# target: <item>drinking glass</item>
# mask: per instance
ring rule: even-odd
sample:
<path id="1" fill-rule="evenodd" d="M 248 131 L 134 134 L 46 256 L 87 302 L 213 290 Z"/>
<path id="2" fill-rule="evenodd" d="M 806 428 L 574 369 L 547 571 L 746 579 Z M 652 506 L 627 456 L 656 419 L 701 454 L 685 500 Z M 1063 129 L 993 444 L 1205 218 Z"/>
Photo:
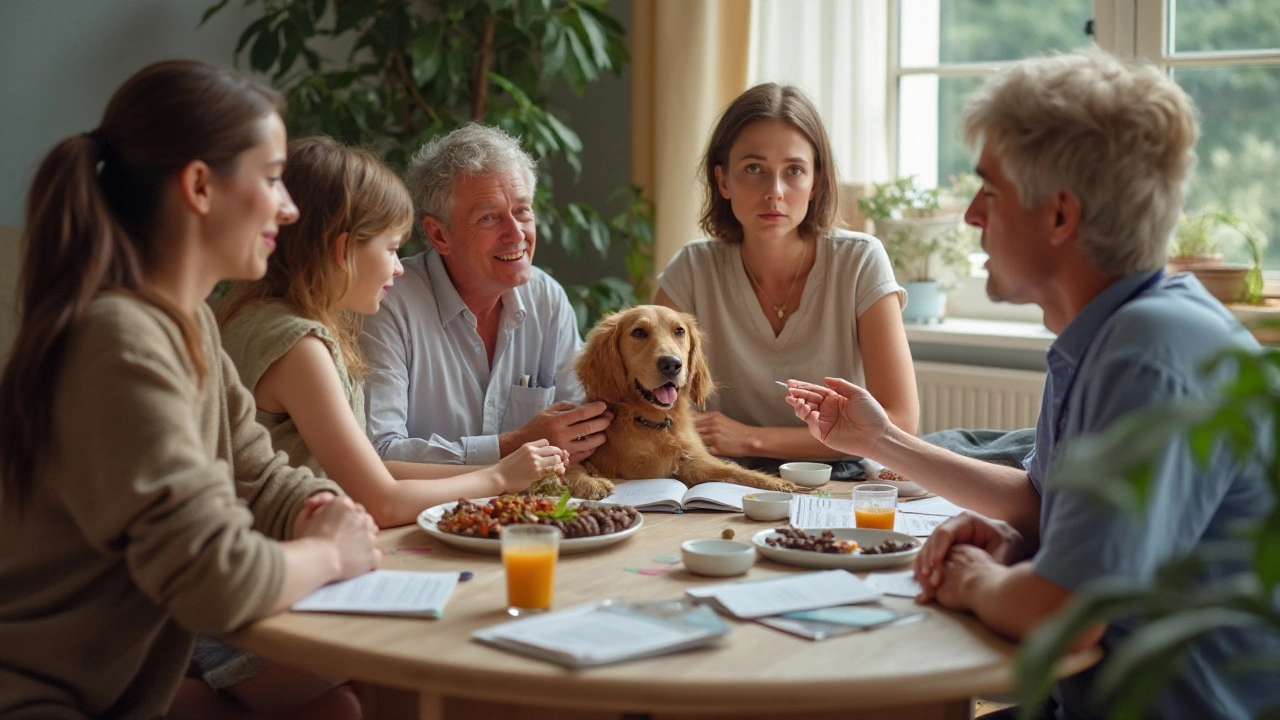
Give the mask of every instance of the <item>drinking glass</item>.
<path id="1" fill-rule="evenodd" d="M 869 484 L 855 487 L 853 492 L 856 527 L 890 530 L 894 530 L 897 499 L 897 487 L 887 484 Z"/>
<path id="2" fill-rule="evenodd" d="M 520 616 L 546 611 L 552 606 L 554 579 L 561 531 L 552 525 L 512 524 L 504 526 L 501 532 L 501 553 L 506 576 L 508 613 L 513 616 Z"/>

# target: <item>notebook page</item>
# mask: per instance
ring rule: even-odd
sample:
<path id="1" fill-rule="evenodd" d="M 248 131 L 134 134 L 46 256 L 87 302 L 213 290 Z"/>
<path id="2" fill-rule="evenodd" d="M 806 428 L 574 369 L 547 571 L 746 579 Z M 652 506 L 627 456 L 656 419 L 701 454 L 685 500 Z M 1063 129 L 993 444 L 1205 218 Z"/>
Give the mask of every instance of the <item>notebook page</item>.
<path id="1" fill-rule="evenodd" d="M 686 487 L 681 481 L 669 478 L 631 480 L 616 483 L 615 492 L 599 502 L 603 503 L 629 505 L 642 509 L 653 509 L 662 508 L 674 511 L 680 508 Z"/>
<path id="2" fill-rule="evenodd" d="M 324 586 L 294 604 L 291 609 L 295 611 L 332 612 L 402 615 L 418 615 L 439 617 L 458 580 L 457 572 L 431 572 L 388 570 L 377 570 L 354 578 Z"/>
<path id="3" fill-rule="evenodd" d="M 791 506 L 790 524 L 795 527 L 808 529 L 827 528 L 855 528 L 853 500 L 847 499 L 800 495 L 796 495 Z"/>
<path id="4" fill-rule="evenodd" d="M 898 503 L 898 510 L 905 513 L 941 515 L 949 517 L 955 516 L 963 512 L 962 508 L 939 496 L 935 496 L 930 498 Z"/>
<path id="5" fill-rule="evenodd" d="M 727 508 L 742 511 L 742 497 L 763 491 L 757 488 L 722 482 L 709 482 L 696 485 L 684 492 L 683 504 L 687 508 L 722 509 Z"/>
<path id="6" fill-rule="evenodd" d="M 789 612 L 865 602 L 881 598 L 881 594 L 851 573 L 839 569 L 790 576 L 759 582 L 721 584 L 710 588 L 700 588 L 698 595 L 711 598 L 731 615 L 743 619 L 751 619 Z"/>

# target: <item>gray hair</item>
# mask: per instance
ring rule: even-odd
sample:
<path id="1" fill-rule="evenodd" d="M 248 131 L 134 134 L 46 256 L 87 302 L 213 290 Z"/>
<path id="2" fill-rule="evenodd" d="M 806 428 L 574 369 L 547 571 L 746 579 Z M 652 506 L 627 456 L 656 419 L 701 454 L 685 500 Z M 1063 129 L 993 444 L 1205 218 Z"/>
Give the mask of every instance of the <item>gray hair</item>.
<path id="1" fill-rule="evenodd" d="M 514 170 L 521 172 L 531 196 L 536 191 L 536 160 L 521 147 L 520 141 L 498 128 L 475 123 L 470 123 L 446 135 L 426 143 L 410 160 L 406 181 L 420 216 L 430 216 L 449 226 L 455 199 L 454 190 L 457 182 L 464 177 L 503 174 Z"/>
<path id="2" fill-rule="evenodd" d="M 1024 208 L 1039 206 L 1060 190 L 1069 190 L 1080 202 L 1082 215 L 1077 244 L 1087 261 L 1102 271 L 1119 275 L 1156 270 L 1164 265 L 1170 236 L 1184 202 L 1186 183 L 1196 161 L 1195 144 L 1199 131 L 1195 108 L 1189 97 L 1173 80 L 1154 66 L 1122 61 L 1102 51 L 1092 50 L 1027 60 L 994 74 L 970 97 L 960 120 L 964 139 L 972 149 L 985 139 L 991 143 Z"/>

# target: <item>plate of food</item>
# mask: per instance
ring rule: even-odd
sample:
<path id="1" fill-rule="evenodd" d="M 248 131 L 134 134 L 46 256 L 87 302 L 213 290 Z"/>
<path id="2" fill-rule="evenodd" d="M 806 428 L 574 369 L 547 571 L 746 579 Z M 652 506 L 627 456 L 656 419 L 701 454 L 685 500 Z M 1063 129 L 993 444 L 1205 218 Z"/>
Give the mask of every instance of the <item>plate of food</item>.
<path id="1" fill-rule="evenodd" d="M 884 482 L 894 485 L 898 490 L 898 498 L 913 498 L 922 497 L 929 494 L 928 490 L 880 464 L 868 459 L 862 459 L 864 470 L 864 479 L 876 482 Z"/>
<path id="2" fill-rule="evenodd" d="M 500 532 L 503 525 L 514 523 L 556 525 L 564 534 L 560 542 L 561 555 L 585 552 L 616 543 L 637 532 L 643 524 L 643 516 L 630 506 L 600 504 L 563 497 L 559 498 L 504 495 L 498 497 L 445 503 L 423 510 L 418 517 L 418 525 L 433 538 L 457 548 L 496 555 L 501 551 Z"/>
<path id="3" fill-rule="evenodd" d="M 891 531 L 863 528 L 836 528 L 809 532 L 789 526 L 756 532 L 751 541 L 762 556 L 785 564 L 826 569 L 868 570 L 899 565 L 912 560 L 922 547 L 922 541 L 905 534 Z"/>

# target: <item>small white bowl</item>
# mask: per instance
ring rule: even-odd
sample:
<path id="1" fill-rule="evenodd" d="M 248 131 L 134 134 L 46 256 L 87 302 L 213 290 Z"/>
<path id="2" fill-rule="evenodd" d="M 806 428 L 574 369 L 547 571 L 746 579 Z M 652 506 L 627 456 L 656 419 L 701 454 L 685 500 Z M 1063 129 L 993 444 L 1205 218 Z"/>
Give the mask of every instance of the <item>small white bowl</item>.
<path id="1" fill-rule="evenodd" d="M 695 574 L 720 577 L 744 574 L 755 563 L 756 551 L 752 545 L 731 540 L 707 539 L 685 541 L 681 546 L 682 559 L 686 569 Z"/>
<path id="2" fill-rule="evenodd" d="M 791 503 L 794 496 L 790 493 L 784 492 L 765 491 L 743 496 L 742 503 L 744 512 L 747 517 L 756 520 L 771 521 L 789 518 Z"/>
<path id="3" fill-rule="evenodd" d="M 781 478 L 805 487 L 816 488 L 826 483 L 830 478 L 832 469 L 830 465 L 824 463 L 808 462 L 789 462 L 781 465 L 779 469 Z"/>

